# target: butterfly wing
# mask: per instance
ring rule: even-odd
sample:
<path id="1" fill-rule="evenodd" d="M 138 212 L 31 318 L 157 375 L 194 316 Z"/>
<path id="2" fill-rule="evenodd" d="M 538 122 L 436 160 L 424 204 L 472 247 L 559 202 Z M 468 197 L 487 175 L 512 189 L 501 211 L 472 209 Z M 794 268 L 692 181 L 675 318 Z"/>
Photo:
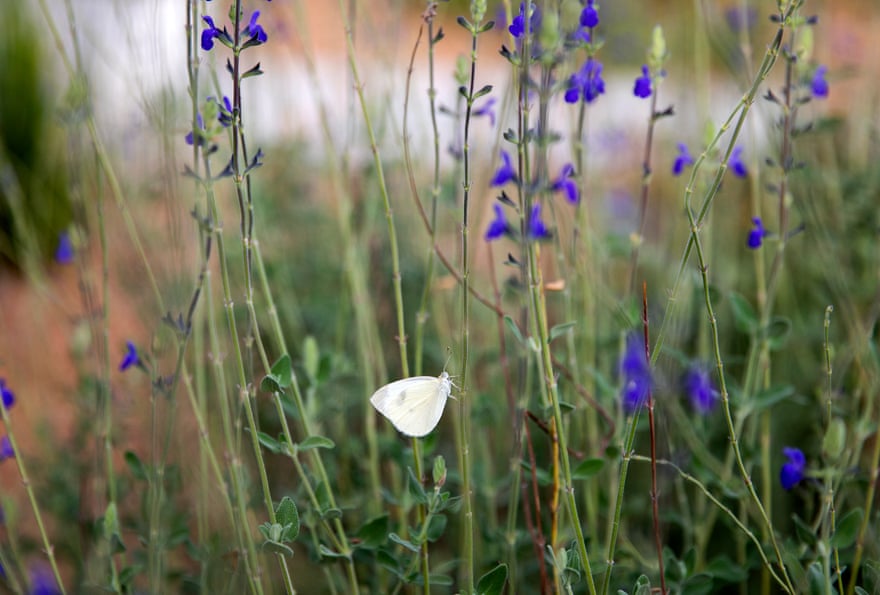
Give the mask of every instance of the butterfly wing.
<path id="1" fill-rule="evenodd" d="M 383 415 L 390 420 L 397 430 L 406 435 L 416 437 L 425 436 L 435 428 L 441 417 L 451 388 L 448 376 L 445 372 L 439 378 L 424 376 L 402 379 L 383 386 L 373 394 L 370 400 L 372 405 Z"/>

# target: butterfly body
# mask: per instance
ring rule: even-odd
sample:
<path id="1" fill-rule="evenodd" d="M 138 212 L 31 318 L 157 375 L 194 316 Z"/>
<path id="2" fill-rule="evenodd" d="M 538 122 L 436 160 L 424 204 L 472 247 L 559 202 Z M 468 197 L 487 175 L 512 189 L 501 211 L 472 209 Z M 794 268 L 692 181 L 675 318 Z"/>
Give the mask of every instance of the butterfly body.
<path id="1" fill-rule="evenodd" d="M 391 421 L 396 429 L 407 436 L 420 437 L 427 435 L 436 427 L 442 415 L 446 402 L 450 395 L 452 386 L 448 373 L 444 371 L 439 377 L 421 376 L 401 379 L 390 383 L 378 389 L 372 396 L 370 401 L 374 408 Z"/>

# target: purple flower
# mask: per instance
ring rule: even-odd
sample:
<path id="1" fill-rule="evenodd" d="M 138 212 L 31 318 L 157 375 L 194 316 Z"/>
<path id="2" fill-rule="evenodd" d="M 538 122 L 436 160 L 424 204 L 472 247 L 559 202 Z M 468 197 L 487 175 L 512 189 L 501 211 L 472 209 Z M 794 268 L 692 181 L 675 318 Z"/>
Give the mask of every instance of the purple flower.
<path id="1" fill-rule="evenodd" d="M 684 378 L 684 387 L 685 391 L 689 397 L 693 408 L 699 414 L 705 415 L 711 412 L 718 402 L 719 394 L 712 382 L 709 371 L 705 368 L 700 366 L 694 366 L 689 369 Z"/>
<path id="2" fill-rule="evenodd" d="M 528 235 L 533 239 L 542 239 L 549 238 L 550 234 L 541 218 L 540 211 L 540 204 L 536 202 L 533 206 L 530 215 L 528 223 Z"/>
<path id="3" fill-rule="evenodd" d="M 572 164 L 569 163 L 564 165 L 558 177 L 552 183 L 551 190 L 555 192 L 562 190 L 565 194 L 568 201 L 574 204 L 578 203 L 580 198 L 579 188 L 573 179 L 574 173 L 574 169 Z"/>
<path id="4" fill-rule="evenodd" d="M 258 45 L 266 42 L 268 38 L 263 28 L 257 22 L 260 15 L 260 11 L 254 11 L 248 25 L 242 30 L 242 34 L 250 38 L 245 45 Z"/>
<path id="5" fill-rule="evenodd" d="M 495 218 L 489 225 L 485 233 L 485 237 L 486 241 L 492 241 L 499 238 L 508 232 L 509 228 L 509 225 L 504 214 L 504 212 L 500 204 L 497 203 L 493 205 L 495 213 Z"/>
<path id="6" fill-rule="evenodd" d="M 788 460 L 782 467 L 780 471 L 780 482 L 784 490 L 790 490 L 805 478 L 806 461 L 804 453 L 799 448 L 783 447 L 783 453 Z"/>
<path id="7" fill-rule="evenodd" d="M 0 441 L 0 462 L 14 457 L 15 453 L 8 436 L 4 436 Z"/>
<path id="8" fill-rule="evenodd" d="M 592 39 L 590 34 L 590 30 L 584 27 L 580 27 L 574 31 L 572 35 L 573 40 L 582 44 L 590 44 Z"/>
<path id="9" fill-rule="evenodd" d="M 725 20 L 732 31 L 739 32 L 745 29 L 750 29 L 754 26 L 758 19 L 758 13 L 756 9 L 752 7 L 748 7 L 746 11 L 741 10 L 736 6 L 725 11 Z"/>
<path id="10" fill-rule="evenodd" d="M 585 27 L 592 28 L 596 27 L 599 23 L 599 19 L 598 12 L 594 5 L 594 0 L 588 0 L 587 4 L 582 11 L 580 17 L 580 24 Z"/>
<path id="11" fill-rule="evenodd" d="M 14 405 L 15 401 L 15 395 L 6 385 L 5 379 L 0 378 L 0 394 L 2 394 L 2 403 L 4 408 L 8 410 Z"/>
<path id="12" fill-rule="evenodd" d="M 489 117 L 490 125 L 494 128 L 496 121 L 496 115 L 494 107 L 497 99 L 493 97 L 488 99 L 482 106 L 473 110 L 472 115 L 476 117 L 484 116 L 485 115 Z"/>
<path id="13" fill-rule="evenodd" d="M 694 163 L 694 159 L 690 154 L 687 147 L 684 143 L 678 143 L 677 147 L 678 149 L 678 154 L 673 162 L 672 172 L 674 176 L 680 176 L 685 167 Z"/>
<path id="14" fill-rule="evenodd" d="M 589 104 L 593 101 L 601 94 L 605 93 L 605 87 L 604 80 L 601 78 L 603 67 L 601 63 L 590 56 L 582 67 L 570 77 L 569 84 L 564 96 L 566 103 L 575 103 L 581 99 Z"/>
<path id="15" fill-rule="evenodd" d="M 68 264 L 72 262 L 74 257 L 74 249 L 68 231 L 62 231 L 59 235 L 58 244 L 55 253 L 55 261 L 59 264 Z"/>
<path id="16" fill-rule="evenodd" d="M 201 46 L 204 51 L 209 51 L 214 47 L 214 38 L 228 38 L 228 33 L 217 28 L 213 20 L 210 16 L 203 16 L 203 21 L 209 26 L 202 31 L 201 40 Z"/>
<path id="17" fill-rule="evenodd" d="M 185 142 L 189 145 L 193 145 L 194 142 L 198 142 L 198 146 L 202 146 L 206 143 L 205 132 L 206 132 L 203 118 L 201 113 L 197 113 L 197 129 L 188 133 L 185 137 Z"/>
<path id="18" fill-rule="evenodd" d="M 120 364 L 119 369 L 121 372 L 133 366 L 140 366 L 141 363 L 137 349 L 133 342 L 129 341 L 126 341 L 126 353 Z"/>
<path id="19" fill-rule="evenodd" d="M 632 332 L 627 338 L 626 348 L 620 363 L 620 373 L 623 380 L 622 401 L 625 412 L 631 413 L 638 409 L 646 400 L 652 385 L 651 372 L 646 356 L 644 340 L 637 334 Z"/>
<path id="20" fill-rule="evenodd" d="M 58 587 L 57 582 L 51 569 L 44 564 L 40 564 L 31 567 L 29 574 L 30 574 L 31 588 L 28 595 L 57 595 L 61 593 Z"/>
<path id="21" fill-rule="evenodd" d="M 516 173 L 513 168 L 510 156 L 506 151 L 502 150 L 501 152 L 502 164 L 496 172 L 490 182 L 491 187 L 502 186 L 511 181 L 516 181 Z"/>
<path id="22" fill-rule="evenodd" d="M 229 127 L 232 123 L 232 111 L 233 111 L 230 99 L 224 95 L 222 103 L 215 100 L 219 109 L 218 110 L 218 122 L 224 127 Z"/>
<path id="23" fill-rule="evenodd" d="M 827 98 L 829 91 L 829 86 L 827 80 L 825 79 L 825 75 L 828 69 L 827 65 L 819 65 L 815 71 L 811 83 L 811 90 L 814 97 L 821 98 Z"/>
<path id="24" fill-rule="evenodd" d="M 519 13 L 512 21 L 508 28 L 511 35 L 518 39 L 525 33 L 525 21 L 526 17 L 525 13 L 526 9 L 525 3 L 521 3 Z M 529 35 L 533 32 L 535 27 L 540 24 L 540 14 L 538 9 L 535 4 L 530 2 L 528 10 L 529 12 Z"/>
<path id="25" fill-rule="evenodd" d="M 743 146 L 736 146 L 732 152 L 728 162 L 735 176 L 742 178 L 746 177 L 748 173 L 746 165 L 742 158 Z"/>
<path id="26" fill-rule="evenodd" d="M 646 98 L 650 96 L 652 92 L 651 85 L 651 79 L 648 66 L 643 64 L 642 69 L 642 75 L 635 80 L 634 89 L 633 93 L 637 97 L 642 98 Z"/>
<path id="27" fill-rule="evenodd" d="M 760 217 L 755 217 L 752 219 L 753 225 L 753 229 L 749 231 L 747 242 L 748 247 L 753 250 L 761 247 L 764 237 L 768 236 L 769 232 L 764 227 Z"/>

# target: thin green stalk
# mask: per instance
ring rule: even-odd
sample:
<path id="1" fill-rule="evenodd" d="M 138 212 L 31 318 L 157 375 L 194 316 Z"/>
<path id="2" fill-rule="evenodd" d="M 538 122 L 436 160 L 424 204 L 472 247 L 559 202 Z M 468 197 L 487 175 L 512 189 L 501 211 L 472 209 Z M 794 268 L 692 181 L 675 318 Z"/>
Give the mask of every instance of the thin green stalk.
<path id="1" fill-rule="evenodd" d="M 606 559 L 607 567 L 605 572 L 601 591 L 602 595 L 607 595 L 610 589 L 612 572 L 615 564 L 614 559 L 619 531 L 623 505 L 623 499 L 630 461 L 635 456 L 633 447 L 640 410 L 636 410 L 635 414 L 631 417 L 622 452 L 622 458 L 616 491 L 614 511 L 611 517 L 610 530 L 608 539 Z"/>
<path id="2" fill-rule="evenodd" d="M 562 482 L 562 490 L 575 534 L 578 553 L 584 568 L 584 574 L 590 594 L 597 595 L 596 586 L 594 582 L 582 525 L 577 508 L 568 450 L 568 443 L 559 400 L 558 385 L 553 371 L 546 303 L 542 275 L 539 265 L 540 247 L 538 243 L 530 242 L 528 252 L 529 275 L 533 280 L 529 287 L 537 324 L 540 352 L 544 381 L 547 387 L 560 447 Z"/>
<path id="3" fill-rule="evenodd" d="M 423 361 L 423 331 L 428 318 L 427 309 L 432 287 L 435 261 L 433 251 L 429 249 L 426 278 L 416 318 L 415 351 L 415 376 L 421 375 Z M 403 130 L 404 156 L 407 173 L 414 200 L 419 203 L 409 144 L 408 123 L 410 88 L 415 58 L 421 39 L 424 27 L 420 25 L 411 56 L 407 73 L 404 97 Z M 430 595 L 430 577 L 429 550 L 427 540 L 419 540 L 423 591 L 426 595 Z M 439 161 L 435 161 L 435 167 L 430 230 L 432 246 L 435 240 L 437 197 L 439 193 Z M 423 477 L 421 448 L 418 440 L 412 440 L 414 465 L 416 475 L 421 481 Z M 429 51 L 431 55 L 431 75 L 433 78 L 433 39 L 431 35 L 434 12 L 430 6 L 424 18 L 429 24 Z M 420 526 L 426 527 L 429 520 L 425 505 L 418 502 L 417 511 Z M 435 146 L 440 146 L 437 134 L 432 77 L 431 86 L 431 107 L 434 120 Z"/>
<path id="4" fill-rule="evenodd" d="M 684 200 L 686 207 L 690 209 L 690 202 L 698 175 L 706 161 L 708 155 L 720 141 L 723 135 L 729 130 L 735 119 L 734 132 L 722 161 L 726 164 L 761 86 L 773 67 L 777 58 L 783 37 L 786 20 L 791 14 L 791 7 L 782 16 L 782 21 L 773 40 L 767 50 L 751 87 L 742 97 L 706 148 L 696 160 L 686 187 Z M 652 355 L 652 365 L 655 364 L 665 341 L 668 325 L 672 322 L 678 303 L 678 294 L 694 244 L 694 237 L 691 233 L 682 255 L 665 311 Z M 703 198 L 703 202 L 695 219 L 698 228 L 702 225 L 720 188 L 725 167 L 719 167 L 708 190 Z"/>
<path id="5" fill-rule="evenodd" d="M 486 5 L 482 5 L 482 13 L 476 3 L 471 4 L 473 23 L 468 23 L 471 36 L 470 69 L 466 101 L 463 140 L 463 195 L 461 241 L 461 266 L 462 286 L 461 299 L 462 316 L 460 333 L 461 337 L 459 419 L 459 442 L 460 450 L 459 459 L 464 505 L 464 525 L 463 529 L 464 549 L 462 556 L 464 560 L 464 580 L 465 592 L 469 594 L 474 591 L 474 519 L 473 496 L 471 484 L 470 455 L 470 398 L 468 394 L 468 377 L 470 322 L 470 298 L 469 289 L 470 266 L 468 237 L 469 231 L 469 202 L 472 182 L 470 174 L 470 127 L 475 93 L 478 38 Z"/>
<path id="6" fill-rule="evenodd" d="M 727 426 L 732 449 L 744 484 L 767 530 L 771 544 L 776 555 L 776 562 L 784 582 L 780 583 L 787 592 L 792 593 L 796 591 L 788 575 L 779 546 L 776 539 L 772 524 L 758 495 L 743 460 L 739 445 L 738 437 L 734 424 L 729 401 L 729 395 L 724 374 L 717 323 L 710 293 L 710 285 L 708 277 L 708 269 L 699 235 L 699 229 L 692 209 L 686 208 L 687 214 L 691 229 L 691 235 L 696 252 L 703 285 L 706 311 L 709 319 L 722 406 Z M 722 175 L 726 167 L 726 161 L 720 168 Z"/>
<path id="7" fill-rule="evenodd" d="M 54 547 L 48 537 L 33 487 L 26 466 L 23 454 L 15 437 L 11 418 L 5 404 L 0 400 L 0 411 L 8 440 L 14 454 L 14 459 L 39 530 L 40 540 L 51 567 L 54 578 L 62 595 L 67 594 L 59 571 L 54 552 Z"/>

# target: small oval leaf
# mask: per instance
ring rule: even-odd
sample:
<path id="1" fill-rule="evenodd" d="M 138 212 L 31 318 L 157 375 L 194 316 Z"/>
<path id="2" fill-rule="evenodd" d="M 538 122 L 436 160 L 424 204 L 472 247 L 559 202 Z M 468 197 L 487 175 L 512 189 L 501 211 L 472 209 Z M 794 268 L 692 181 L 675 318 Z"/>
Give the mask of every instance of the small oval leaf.
<path id="1" fill-rule="evenodd" d="M 499 595 L 502 593 L 507 580 L 508 572 L 507 564 L 501 563 L 481 577 L 477 583 L 476 590 L 479 595 Z"/>

